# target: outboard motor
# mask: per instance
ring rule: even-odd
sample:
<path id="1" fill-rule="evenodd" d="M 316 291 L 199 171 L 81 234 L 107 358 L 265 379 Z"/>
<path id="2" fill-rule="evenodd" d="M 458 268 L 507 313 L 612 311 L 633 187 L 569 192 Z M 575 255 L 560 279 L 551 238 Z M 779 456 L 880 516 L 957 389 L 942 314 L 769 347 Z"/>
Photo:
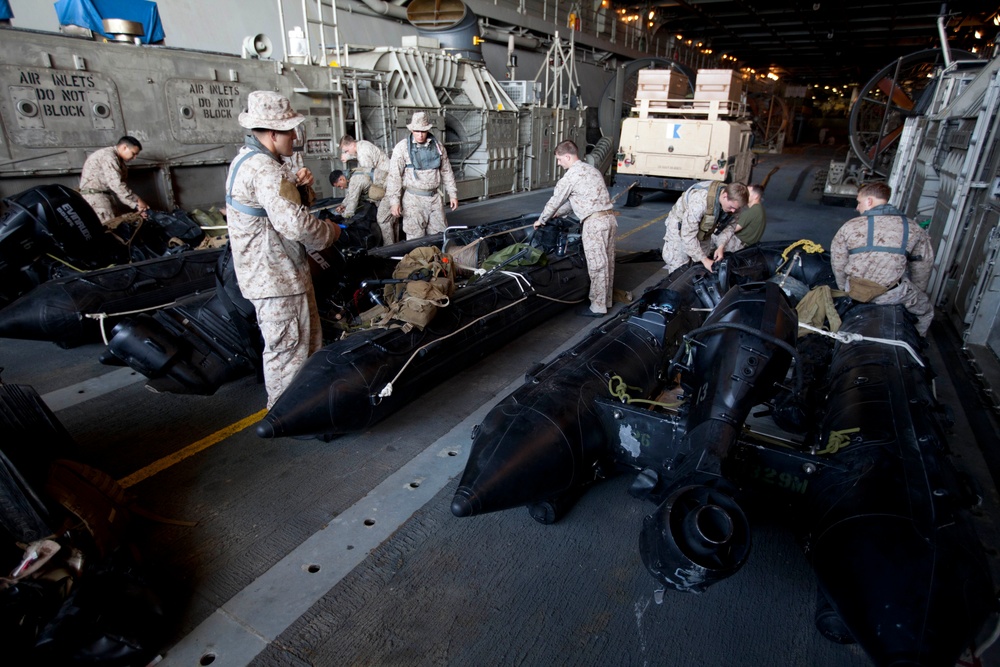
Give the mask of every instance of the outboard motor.
<path id="1" fill-rule="evenodd" d="M 150 379 L 149 386 L 155 390 L 187 394 L 211 395 L 224 383 L 249 374 L 259 365 L 262 346 L 253 305 L 241 294 L 232 264 L 231 250 L 227 248 L 220 256 L 216 268 L 216 291 L 193 297 L 180 305 L 150 314 L 143 313 L 119 323 L 114 329 L 105 354 L 121 360 Z"/>
<path id="2" fill-rule="evenodd" d="M 129 262 L 128 249 L 110 238 L 91 207 L 80 194 L 61 184 L 50 184 L 35 187 L 5 199 L 5 212 L 0 221 L 0 303 L 6 303 L 51 278 L 72 273 L 66 270 L 67 266 L 83 271 L 101 268 L 114 264 Z M 44 259 L 48 253 L 61 259 L 60 263 Z"/>
<path id="3" fill-rule="evenodd" d="M 777 384 L 784 380 L 792 360 L 798 323 L 796 314 L 775 283 L 755 283 L 732 288 L 702 327 L 688 333 L 670 368 L 682 370 L 681 383 L 688 398 L 672 431 L 652 440 L 640 463 L 647 466 L 638 478 L 646 481 L 645 496 L 651 499 L 665 498 L 654 513 L 645 518 L 640 539 L 640 552 L 647 569 L 661 582 L 680 591 L 701 592 L 712 584 L 735 573 L 744 563 L 750 550 L 750 525 L 734 496 L 737 489 L 726 479 L 725 459 L 751 409 L 774 396 Z M 666 484 L 659 481 L 667 478 L 673 482 Z"/>

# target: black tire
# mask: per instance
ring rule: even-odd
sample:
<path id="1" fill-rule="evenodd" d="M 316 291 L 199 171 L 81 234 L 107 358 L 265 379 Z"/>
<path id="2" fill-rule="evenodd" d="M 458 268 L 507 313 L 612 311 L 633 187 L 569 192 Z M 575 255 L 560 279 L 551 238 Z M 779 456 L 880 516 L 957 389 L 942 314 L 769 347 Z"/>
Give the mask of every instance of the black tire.
<path id="1" fill-rule="evenodd" d="M 636 207 L 640 205 L 643 199 L 642 194 L 634 187 L 628 191 L 625 206 L 628 207 Z"/>

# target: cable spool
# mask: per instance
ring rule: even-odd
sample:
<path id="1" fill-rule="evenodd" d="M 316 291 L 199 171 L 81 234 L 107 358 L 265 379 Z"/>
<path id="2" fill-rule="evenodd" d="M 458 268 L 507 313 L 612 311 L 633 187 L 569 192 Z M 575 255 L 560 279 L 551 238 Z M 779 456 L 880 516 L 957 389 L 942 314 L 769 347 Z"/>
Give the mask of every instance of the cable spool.
<path id="1" fill-rule="evenodd" d="M 446 250 L 447 254 L 452 258 L 452 263 L 458 273 L 466 275 L 470 274 L 480 267 L 485 259 L 485 245 L 478 241 L 472 243 L 464 246 L 458 245 L 449 246 Z"/>

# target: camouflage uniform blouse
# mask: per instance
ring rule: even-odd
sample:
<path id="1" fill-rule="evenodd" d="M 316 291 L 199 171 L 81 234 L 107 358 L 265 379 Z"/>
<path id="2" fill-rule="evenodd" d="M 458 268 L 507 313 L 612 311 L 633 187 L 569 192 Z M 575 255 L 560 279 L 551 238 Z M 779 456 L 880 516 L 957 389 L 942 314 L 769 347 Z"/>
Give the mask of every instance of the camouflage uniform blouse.
<path id="1" fill-rule="evenodd" d="M 688 188 L 674 204 L 665 221 L 666 231 L 665 239 L 680 239 L 680 246 L 679 251 L 694 261 L 700 261 L 705 259 L 706 255 L 697 236 L 702 218 L 705 216 L 708 206 L 708 192 L 706 187 L 698 187 L 705 184 L 701 183 L 695 186 Z"/>
<path id="2" fill-rule="evenodd" d="M 249 299 L 305 294 L 312 286 L 306 250 L 318 250 L 328 247 L 339 238 L 340 229 L 334 222 L 317 219 L 303 206 L 291 167 L 281 162 L 270 152 L 259 152 L 244 161 L 232 182 L 231 193 L 233 199 L 244 206 L 265 209 L 267 216 L 254 216 L 227 206 L 228 229 L 237 278 L 243 295 Z M 252 139 L 248 139 L 248 145 L 242 148 L 232 163 L 227 181 L 233 178 L 232 169 L 248 152 L 261 149 L 251 148 Z"/>
<path id="3" fill-rule="evenodd" d="M 398 143 L 393 149 L 389 164 L 385 196 L 391 206 L 400 204 L 403 191 L 414 189 L 435 192 L 443 183 L 447 199 L 458 198 L 457 186 L 447 153 L 439 142 L 434 141 L 440 149 L 441 164 L 439 169 L 416 169 L 406 166 L 411 163 L 408 148 L 409 136 Z M 433 135 L 428 135 L 429 142 Z"/>
<path id="4" fill-rule="evenodd" d="M 115 145 L 97 150 L 87 158 L 81 170 L 80 189 L 85 196 L 92 195 L 100 196 L 98 192 L 108 195 L 114 195 L 125 204 L 133 209 L 138 208 L 138 198 L 125 182 L 128 171 L 125 162 L 119 157 Z"/>
<path id="5" fill-rule="evenodd" d="M 572 164 L 556 185 L 552 196 L 544 208 L 538 220 L 544 223 L 554 217 L 573 213 L 581 222 L 594 213 L 612 210 L 612 205 L 609 194 L 602 175 L 596 168 L 581 159 Z"/>
<path id="6" fill-rule="evenodd" d="M 906 276 L 919 291 L 926 292 L 933 263 L 933 251 L 928 233 L 914 222 L 908 220 L 908 236 L 905 253 L 877 250 L 851 254 L 850 250 L 866 246 L 868 242 L 868 219 L 870 215 L 874 217 L 874 232 L 872 245 L 889 249 L 901 249 L 903 238 L 903 213 L 888 204 L 872 208 L 860 216 L 847 221 L 836 233 L 831 246 L 831 262 L 838 287 L 845 289 L 848 276 L 859 277 L 891 288 Z"/>
<path id="7" fill-rule="evenodd" d="M 357 140 L 356 145 L 358 169 L 365 174 L 356 173 L 352 174 L 349 179 L 348 193 L 343 202 L 345 209 L 342 217 L 349 218 L 354 215 L 362 195 L 367 195 L 370 187 L 373 183 L 385 187 L 389 162 L 389 158 L 379 147 L 372 143 L 364 140 Z"/>

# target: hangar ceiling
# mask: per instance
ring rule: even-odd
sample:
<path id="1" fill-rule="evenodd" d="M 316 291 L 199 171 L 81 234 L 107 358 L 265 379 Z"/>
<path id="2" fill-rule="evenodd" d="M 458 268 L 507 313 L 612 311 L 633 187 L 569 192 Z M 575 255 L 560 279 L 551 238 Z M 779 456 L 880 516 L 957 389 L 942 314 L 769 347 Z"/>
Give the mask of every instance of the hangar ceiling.
<path id="1" fill-rule="evenodd" d="M 941 48 L 938 20 L 943 11 L 949 48 L 992 55 L 1000 27 L 998 16 L 999 0 L 974 0 L 944 4 L 930 0 L 805 0 L 654 0 L 645 3 L 614 2 L 614 11 L 638 16 L 658 40 L 677 35 L 717 54 L 735 55 L 738 64 L 766 72 L 770 70 L 790 83 L 841 85 L 866 82 L 872 75 L 898 58 L 923 50 Z"/>

